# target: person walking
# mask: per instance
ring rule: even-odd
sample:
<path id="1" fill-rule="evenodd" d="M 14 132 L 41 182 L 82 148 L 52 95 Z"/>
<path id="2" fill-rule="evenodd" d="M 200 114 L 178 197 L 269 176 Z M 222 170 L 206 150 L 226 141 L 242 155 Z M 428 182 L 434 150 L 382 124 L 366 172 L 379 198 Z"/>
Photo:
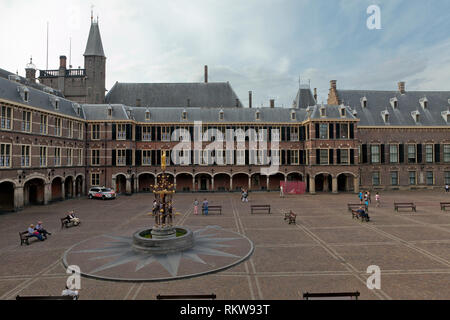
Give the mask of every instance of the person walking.
<path id="1" fill-rule="evenodd" d="M 363 198 L 363 192 L 361 191 L 360 190 L 359 195 L 360 204 L 362 204 Z"/>
<path id="2" fill-rule="evenodd" d="M 280 186 L 280 197 L 283 198 L 284 196 L 284 190 L 283 186 Z"/>
<path id="3" fill-rule="evenodd" d="M 450 190 L 450 188 L 448 184 L 446 184 L 445 187 L 445 191 L 448 193 Z"/>
<path id="4" fill-rule="evenodd" d="M 368 200 L 371 205 L 371 194 L 369 190 L 367 193 Z"/>
<path id="5" fill-rule="evenodd" d="M 366 210 L 365 210 L 368 214 L 369 210 L 369 200 L 367 199 L 365 199 L 365 202 L 364 202 Z"/>
<path id="6" fill-rule="evenodd" d="M 380 196 L 378 192 L 377 192 L 375 197 L 376 203 L 376 207 L 380 207 Z"/>
<path id="7" fill-rule="evenodd" d="M 198 215 L 198 207 L 199 203 L 197 199 L 195 199 L 194 204 L 194 215 Z"/>
<path id="8" fill-rule="evenodd" d="M 208 206 L 209 204 L 207 199 L 205 198 L 203 202 L 203 209 L 204 215 L 206 215 L 207 217 L 208 213 Z"/>

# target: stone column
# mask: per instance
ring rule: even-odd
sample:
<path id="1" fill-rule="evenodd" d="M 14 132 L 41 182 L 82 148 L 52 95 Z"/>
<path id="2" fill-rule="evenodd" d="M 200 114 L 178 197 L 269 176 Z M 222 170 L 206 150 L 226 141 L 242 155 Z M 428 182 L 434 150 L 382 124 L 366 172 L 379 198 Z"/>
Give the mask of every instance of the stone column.
<path id="1" fill-rule="evenodd" d="M 65 200 L 65 185 L 64 181 L 62 181 L 61 186 L 61 196 L 62 200 Z"/>
<path id="2" fill-rule="evenodd" d="M 192 181 L 192 191 L 195 192 L 196 191 L 195 188 L 195 176 L 193 176 Z"/>
<path id="3" fill-rule="evenodd" d="M 72 185 L 72 197 L 75 198 L 77 197 L 76 190 L 76 179 L 74 179 Z"/>
<path id="4" fill-rule="evenodd" d="M 266 179 L 267 192 L 268 191 L 270 191 L 270 176 L 268 175 Z"/>
<path id="5" fill-rule="evenodd" d="M 315 178 L 311 176 L 310 177 L 310 185 L 309 183 L 310 194 L 314 194 L 316 193 L 315 190 Z"/>
<path id="6" fill-rule="evenodd" d="M 116 191 L 117 192 L 119 191 L 117 190 L 116 189 L 116 179 L 114 176 L 111 181 L 112 187 L 112 189 Z"/>
<path id="7" fill-rule="evenodd" d="M 139 191 L 139 179 L 137 176 L 135 179 L 135 193 L 138 193 Z"/>
<path id="8" fill-rule="evenodd" d="M 233 189 L 233 176 L 230 176 L 230 193 Z"/>
<path id="9" fill-rule="evenodd" d="M 131 178 L 127 177 L 126 180 L 126 195 L 131 195 L 132 193 L 131 182 Z"/>
<path id="10" fill-rule="evenodd" d="M 177 182 L 177 178 L 174 174 L 174 188 L 176 191 Z"/>
<path id="11" fill-rule="evenodd" d="M 211 190 L 209 191 L 215 191 L 214 184 L 214 176 L 212 176 L 211 181 Z"/>
<path id="12" fill-rule="evenodd" d="M 332 177 L 332 193 L 336 193 L 334 194 L 338 193 L 338 181 L 337 177 Z"/>
<path id="13" fill-rule="evenodd" d="M 19 186 L 21 187 L 15 187 L 14 192 L 14 210 L 16 211 L 20 210 L 24 208 L 24 190 L 23 186 Z"/>
<path id="14" fill-rule="evenodd" d="M 360 191 L 360 188 L 359 177 L 354 177 L 354 191 L 357 195 Z"/>
<path id="15" fill-rule="evenodd" d="M 51 200 L 52 194 L 51 185 L 52 187 L 51 183 L 45 183 L 44 188 L 44 205 L 47 205 Z"/>
<path id="16" fill-rule="evenodd" d="M 248 190 L 250 191 L 252 187 L 251 176 L 249 176 L 248 181 Z"/>

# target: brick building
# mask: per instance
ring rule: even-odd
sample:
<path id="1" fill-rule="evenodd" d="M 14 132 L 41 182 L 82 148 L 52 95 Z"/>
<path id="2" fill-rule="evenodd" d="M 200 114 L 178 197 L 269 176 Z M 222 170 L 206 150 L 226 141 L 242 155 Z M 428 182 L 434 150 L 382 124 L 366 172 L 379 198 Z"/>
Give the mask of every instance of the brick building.
<path id="1" fill-rule="evenodd" d="M 116 83 L 105 97 L 105 77 L 106 63 L 98 23 L 92 22 L 85 53 L 85 69 L 67 69 L 65 56 L 60 57 L 60 70 L 41 70 L 36 82 L 36 68 L 31 62 L 27 66 L 25 79 L 0 68 L 0 210 L 19 210 L 27 205 L 40 204 L 84 195 L 91 186 L 110 186 L 120 193 L 148 192 L 161 172 L 161 153 L 168 152 L 168 171 L 179 192 L 216 191 L 235 191 L 243 187 L 255 191 L 279 190 L 280 181 L 305 181 L 308 192 L 358 192 L 361 188 L 375 190 L 441 187 L 450 181 L 450 92 L 408 92 L 402 82 L 395 91 L 338 90 L 336 81 L 332 80 L 327 105 L 318 105 L 316 93 L 306 86 L 300 86 L 291 108 L 278 108 L 272 99 L 268 108 L 252 108 L 250 91 L 249 107 L 244 107 L 229 83 L 210 83 L 206 66 L 204 83 Z M 212 127 L 226 136 L 230 130 L 254 130 L 267 139 L 267 152 L 254 152 L 251 136 L 244 136 L 240 150 L 228 151 L 226 146 L 202 158 L 199 152 L 191 150 L 185 156 L 196 162 L 176 165 L 170 156 L 181 137 L 172 134 L 177 129 L 184 129 L 189 136 L 204 134 L 203 150 L 218 139 L 206 131 Z M 279 168 L 273 175 L 263 175 L 260 169 L 271 165 L 257 161 L 279 156 Z M 195 142 L 186 142 L 193 149 Z M 218 163 L 209 158 L 223 159 Z M 196 126 L 197 121 L 203 122 L 201 127 Z M 278 151 L 271 150 L 278 143 Z"/>

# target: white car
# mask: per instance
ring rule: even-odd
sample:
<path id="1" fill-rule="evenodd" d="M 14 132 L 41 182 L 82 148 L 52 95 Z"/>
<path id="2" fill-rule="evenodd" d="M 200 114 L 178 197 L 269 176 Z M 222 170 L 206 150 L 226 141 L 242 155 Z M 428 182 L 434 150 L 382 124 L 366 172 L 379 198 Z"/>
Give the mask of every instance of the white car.
<path id="1" fill-rule="evenodd" d="M 105 200 L 110 199 L 114 199 L 116 198 L 116 194 L 114 190 L 109 188 L 107 188 L 101 187 L 103 188 L 98 187 L 94 187 L 90 189 L 88 195 L 89 199 L 93 199 L 93 198 Z"/>

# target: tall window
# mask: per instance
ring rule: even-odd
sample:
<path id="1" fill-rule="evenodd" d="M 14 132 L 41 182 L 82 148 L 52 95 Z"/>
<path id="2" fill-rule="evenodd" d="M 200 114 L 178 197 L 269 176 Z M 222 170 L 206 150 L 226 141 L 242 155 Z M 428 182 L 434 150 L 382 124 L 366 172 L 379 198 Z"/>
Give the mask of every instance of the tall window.
<path id="1" fill-rule="evenodd" d="M 449 163 L 450 161 L 450 144 L 445 144 L 443 149 L 444 161 L 444 162 Z"/>
<path id="2" fill-rule="evenodd" d="M 73 138 L 73 123 L 72 121 L 68 121 L 68 136 L 69 138 Z"/>
<path id="3" fill-rule="evenodd" d="M 69 148 L 67 148 L 67 154 L 66 152 L 67 158 L 67 166 L 72 166 L 73 164 L 73 149 Z"/>
<path id="4" fill-rule="evenodd" d="M 43 146 L 41 146 L 40 149 L 40 167 L 46 167 L 47 165 L 47 147 Z"/>
<path id="5" fill-rule="evenodd" d="M 397 145 L 390 145 L 390 163 L 398 163 L 399 158 L 398 155 L 398 150 L 399 146 Z"/>
<path id="6" fill-rule="evenodd" d="M 426 162 L 429 163 L 433 163 L 434 159 L 433 149 L 433 145 L 432 144 L 428 144 L 426 145 L 425 146 Z"/>
<path id="7" fill-rule="evenodd" d="M 116 165 L 119 166 L 125 166 L 126 164 L 126 150 L 124 149 L 119 149 L 117 150 Z"/>
<path id="8" fill-rule="evenodd" d="M 2 144 L 4 143 L 0 144 L 0 167 L 3 168 L 7 168 L 11 167 L 11 144 Z"/>
<path id="9" fill-rule="evenodd" d="M 12 129 L 12 108 L 4 106 L 1 106 L 0 121 L 1 125 L 1 129 L 5 129 L 8 130 Z"/>
<path id="10" fill-rule="evenodd" d="M 293 141 L 299 141 L 299 127 L 291 127 L 290 130 L 290 140 Z"/>
<path id="11" fill-rule="evenodd" d="M 152 164 L 151 155 L 151 150 L 142 150 L 142 165 L 145 166 L 150 166 Z"/>
<path id="12" fill-rule="evenodd" d="M 319 135 L 320 139 L 328 139 L 328 124 L 322 124 L 322 122 L 319 126 Z"/>
<path id="13" fill-rule="evenodd" d="M 444 177 L 444 181 L 445 179 L 444 183 L 450 185 L 450 171 L 447 171 L 443 174 L 445 174 Z"/>
<path id="14" fill-rule="evenodd" d="M 371 145 L 371 162 L 374 163 L 380 163 L 380 145 Z"/>
<path id="15" fill-rule="evenodd" d="M 170 127 L 161 127 L 161 141 L 170 141 L 171 138 L 170 133 Z"/>
<path id="16" fill-rule="evenodd" d="M 151 127 L 149 126 L 143 126 L 142 129 L 142 141 L 150 141 L 152 140 L 151 133 Z"/>
<path id="17" fill-rule="evenodd" d="M 59 147 L 55 147 L 54 160 L 54 165 L 57 166 L 61 166 L 61 148 Z"/>
<path id="18" fill-rule="evenodd" d="M 349 164 L 349 150 L 347 149 L 341 149 L 340 152 L 340 163 L 343 164 Z"/>
<path id="19" fill-rule="evenodd" d="M 416 150 L 416 146 L 415 144 L 412 144 L 408 145 L 408 163 L 416 163 L 417 159 Z"/>
<path id="20" fill-rule="evenodd" d="M 410 171 L 409 174 L 409 184 L 412 185 L 416 185 L 416 172 L 414 171 Z"/>
<path id="21" fill-rule="evenodd" d="M 91 139 L 94 140 L 99 140 L 100 138 L 100 125 L 98 124 L 92 124 L 91 129 Z"/>
<path id="22" fill-rule="evenodd" d="M 377 171 L 372 173 L 372 185 L 375 186 L 379 186 L 380 184 L 380 172 Z"/>
<path id="23" fill-rule="evenodd" d="M 427 171 L 426 174 L 426 181 L 427 185 L 434 185 L 434 173 L 431 171 Z"/>
<path id="24" fill-rule="evenodd" d="M 47 134 L 48 132 L 48 119 L 47 115 L 40 115 L 40 133 L 43 134 Z"/>
<path id="25" fill-rule="evenodd" d="M 100 150 L 91 150 L 91 165 L 95 166 L 100 165 Z"/>
<path id="26" fill-rule="evenodd" d="M 329 150 L 327 149 L 321 149 L 320 152 L 320 164 L 329 164 Z"/>
<path id="27" fill-rule="evenodd" d="M 82 166 L 83 164 L 83 149 L 77 149 L 77 150 L 78 166 Z"/>
<path id="28" fill-rule="evenodd" d="M 294 165 L 298 165 L 299 163 L 299 150 L 291 150 L 290 154 L 291 156 L 291 164 Z"/>
<path id="29" fill-rule="evenodd" d="M 117 127 L 117 140 L 126 140 L 126 133 L 127 125 L 125 124 L 118 124 Z"/>
<path id="30" fill-rule="evenodd" d="M 31 132 L 31 112 L 29 111 L 23 111 L 22 114 L 22 131 L 27 132 Z"/>
<path id="31" fill-rule="evenodd" d="M 55 118 L 55 135 L 57 136 L 61 136 L 62 134 L 62 119 L 60 118 Z"/>
<path id="32" fill-rule="evenodd" d="M 342 139 L 348 139 L 349 137 L 349 125 L 347 123 L 343 123 L 341 124 L 340 125 L 340 134 L 339 138 Z M 345 109 L 341 109 L 344 110 L 345 112 Z"/>
<path id="33" fill-rule="evenodd" d="M 391 172 L 391 185 L 393 186 L 397 186 L 398 184 L 398 172 L 394 171 L 395 172 Z"/>
<path id="34" fill-rule="evenodd" d="M 83 125 L 82 123 L 78 123 L 78 139 L 82 140 L 83 138 Z"/>
<path id="35" fill-rule="evenodd" d="M 21 148 L 21 166 L 24 167 L 28 167 L 30 166 L 31 148 L 29 145 L 22 145 Z"/>
<path id="36" fill-rule="evenodd" d="M 99 186 L 100 184 L 100 174 L 98 173 L 91 173 L 91 186 Z"/>

